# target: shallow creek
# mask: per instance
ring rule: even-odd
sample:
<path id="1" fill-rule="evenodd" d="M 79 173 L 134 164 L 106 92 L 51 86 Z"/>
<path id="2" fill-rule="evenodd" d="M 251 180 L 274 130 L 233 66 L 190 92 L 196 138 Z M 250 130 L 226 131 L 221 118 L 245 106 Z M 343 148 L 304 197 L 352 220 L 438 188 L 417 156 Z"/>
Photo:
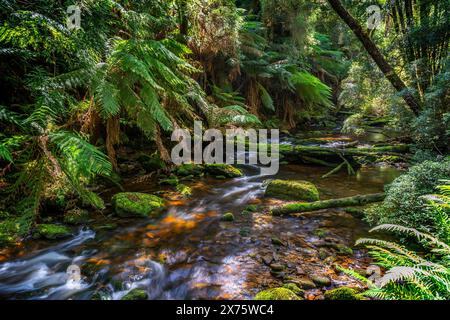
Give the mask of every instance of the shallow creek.
<path id="1" fill-rule="evenodd" d="M 332 280 L 331 287 L 348 284 L 357 285 L 354 280 L 334 269 L 333 264 L 364 271 L 371 261 L 363 250 L 353 248 L 353 254 L 342 255 L 327 244 L 331 243 L 354 247 L 355 239 L 367 235 L 368 225 L 339 209 L 324 210 L 295 217 L 273 217 L 263 212 L 241 214 L 248 204 L 271 205 L 281 202 L 264 198 L 264 180 L 275 177 L 260 176 L 258 167 L 244 166 L 245 177 L 228 180 L 203 179 L 188 183 L 193 189 L 192 197 L 186 200 L 173 197 L 164 215 L 158 219 L 134 220 L 120 220 L 110 216 L 100 216 L 91 228 L 74 230 L 74 238 L 59 242 L 29 241 L 14 250 L 0 253 L 0 299 L 90 299 L 94 296 L 106 299 L 119 299 L 133 288 L 146 289 L 150 299 L 250 299 L 260 290 L 281 285 L 289 280 L 299 283 L 315 276 L 325 276 Z M 379 192 L 400 173 L 396 169 L 384 167 L 362 168 L 355 177 L 343 172 L 324 179 L 319 179 L 330 169 L 303 165 L 282 165 L 276 178 L 309 180 L 317 185 L 323 199 Z M 158 188 L 145 182 L 130 182 L 124 186 L 127 191 L 155 192 Z M 80 266 L 82 277 L 79 282 L 68 282 L 67 269 L 72 264 Z M 320 299 L 324 288 L 313 288 L 306 292 L 307 299 Z M 222 222 L 219 217 L 226 212 L 233 212 L 236 218 L 234 222 Z M 274 244 L 273 237 L 281 240 L 282 245 Z"/>

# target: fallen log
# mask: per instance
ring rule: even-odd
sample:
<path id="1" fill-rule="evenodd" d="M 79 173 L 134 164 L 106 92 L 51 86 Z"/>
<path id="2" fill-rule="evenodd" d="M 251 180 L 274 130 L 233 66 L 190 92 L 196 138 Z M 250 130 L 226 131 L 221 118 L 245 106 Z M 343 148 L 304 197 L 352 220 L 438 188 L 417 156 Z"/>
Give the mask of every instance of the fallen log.
<path id="1" fill-rule="evenodd" d="M 385 193 L 377 193 L 375 194 L 363 195 L 359 195 L 350 197 L 335 199 L 311 202 L 299 202 L 287 204 L 272 208 L 271 214 L 276 216 L 285 215 L 293 213 L 298 213 L 307 212 L 330 208 L 348 207 L 355 206 L 361 206 L 370 203 L 383 201 L 385 197 Z"/>

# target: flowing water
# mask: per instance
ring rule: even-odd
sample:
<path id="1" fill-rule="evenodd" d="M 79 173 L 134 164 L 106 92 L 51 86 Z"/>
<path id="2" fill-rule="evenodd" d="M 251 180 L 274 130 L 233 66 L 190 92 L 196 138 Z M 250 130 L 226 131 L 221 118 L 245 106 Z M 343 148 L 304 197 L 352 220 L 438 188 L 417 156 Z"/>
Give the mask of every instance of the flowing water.
<path id="1" fill-rule="evenodd" d="M 296 217 L 275 217 L 262 213 L 240 213 L 249 204 L 273 205 L 278 201 L 264 199 L 264 180 L 275 177 L 260 176 L 258 168 L 253 166 L 244 166 L 245 177 L 224 181 L 206 178 L 190 183 L 194 193 L 189 200 L 173 198 L 165 214 L 160 219 L 130 220 L 117 219 L 112 216 L 101 216 L 91 229 L 81 229 L 74 231 L 75 237 L 58 243 L 32 240 L 13 250 L 0 252 L 0 299 L 119 299 L 135 287 L 147 290 L 150 299 L 250 299 L 261 289 L 280 285 L 286 281 L 298 281 L 316 275 L 326 276 L 332 279 L 334 285 L 354 283 L 355 281 L 332 268 L 334 263 L 357 269 L 365 269 L 370 262 L 365 252 L 357 249 L 351 256 L 337 255 L 326 245 L 325 241 L 352 246 L 356 239 L 367 234 L 367 225 L 341 210 L 325 210 Z M 391 168 L 362 168 L 354 177 L 341 172 L 326 179 L 319 179 L 329 169 L 303 165 L 283 165 L 276 177 L 283 179 L 300 179 L 315 182 L 319 189 L 323 199 L 379 192 L 400 173 Z M 157 188 L 152 184 L 142 182 L 125 185 L 126 191 L 156 192 Z M 68 268 L 80 267 L 81 278 L 69 282 Z M 222 222 L 219 217 L 226 212 L 233 212 L 236 218 L 235 222 Z M 308 291 L 312 299 L 321 295 L 319 288 Z M 285 266 L 283 272 L 274 272 L 273 263 Z M 283 246 L 273 245 L 273 236 L 284 242 Z M 318 231 L 325 232 L 326 236 L 320 235 Z"/>

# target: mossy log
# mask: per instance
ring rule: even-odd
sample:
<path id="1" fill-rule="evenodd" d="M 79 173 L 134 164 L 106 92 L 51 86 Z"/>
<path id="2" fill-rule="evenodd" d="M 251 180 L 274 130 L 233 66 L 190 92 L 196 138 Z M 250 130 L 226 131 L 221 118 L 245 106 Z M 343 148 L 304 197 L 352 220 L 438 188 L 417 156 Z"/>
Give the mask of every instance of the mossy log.
<path id="1" fill-rule="evenodd" d="M 275 207 L 271 210 L 272 215 L 285 215 L 293 213 L 298 213 L 307 212 L 330 208 L 334 208 L 354 206 L 361 206 L 370 203 L 383 201 L 385 197 L 385 193 L 377 193 L 375 194 L 363 195 L 359 195 L 350 197 L 320 201 L 318 201 L 307 203 L 303 202 L 286 204 L 281 206 Z"/>
<path id="2" fill-rule="evenodd" d="M 382 156 L 395 156 L 405 161 L 409 161 L 407 154 L 411 147 L 407 144 L 399 144 L 368 147 L 352 147 L 345 145 L 338 147 L 312 146 L 279 144 L 279 154 L 290 161 L 296 162 L 311 163 L 332 168 L 333 168 L 342 163 L 343 160 L 346 161 L 348 166 L 358 164 L 357 157 L 367 157 L 370 161 L 374 161 Z M 265 146 L 267 150 L 271 150 L 271 144 Z"/>

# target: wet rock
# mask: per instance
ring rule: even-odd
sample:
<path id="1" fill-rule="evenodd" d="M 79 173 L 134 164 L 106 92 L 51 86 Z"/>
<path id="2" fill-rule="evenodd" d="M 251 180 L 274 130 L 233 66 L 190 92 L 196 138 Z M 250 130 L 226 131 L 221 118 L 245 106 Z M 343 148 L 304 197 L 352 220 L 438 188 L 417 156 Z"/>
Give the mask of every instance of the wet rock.
<path id="1" fill-rule="evenodd" d="M 37 237 L 41 237 L 49 240 L 53 240 L 65 238 L 71 236 L 71 232 L 69 228 L 66 227 L 61 225 L 47 224 L 39 224 L 41 225 L 37 225 L 34 236 Z"/>
<path id="2" fill-rule="evenodd" d="M 318 254 L 320 259 L 323 260 L 324 260 L 329 256 L 329 252 L 326 249 L 322 248 L 320 249 Z"/>
<path id="3" fill-rule="evenodd" d="M 282 271 L 286 268 L 281 264 L 277 263 L 273 263 L 268 266 L 272 269 L 270 270 L 272 270 L 277 272 Z"/>
<path id="4" fill-rule="evenodd" d="M 302 289 L 307 290 L 316 288 L 316 284 L 310 279 L 306 277 L 305 277 L 298 279 L 292 282 L 296 284 Z"/>
<path id="5" fill-rule="evenodd" d="M 309 182 L 300 180 L 271 180 L 266 189 L 265 196 L 287 200 L 319 201 L 319 193 L 315 185 Z"/>
<path id="6" fill-rule="evenodd" d="M 133 289 L 123 297 L 122 298 L 121 300 L 146 300 L 148 299 L 148 295 L 146 291 L 141 289 Z"/>
<path id="7" fill-rule="evenodd" d="M 267 265 L 270 265 L 273 260 L 274 260 L 272 255 L 264 255 L 266 256 L 262 256 L 262 262 Z"/>
<path id="8" fill-rule="evenodd" d="M 82 224 L 86 224 L 89 220 L 89 213 L 88 211 L 83 209 L 76 208 L 66 212 L 64 215 L 64 223 L 76 225 Z"/>
<path id="9" fill-rule="evenodd" d="M 325 299 L 330 300 L 361 300 L 362 298 L 355 289 L 348 287 L 341 287 L 335 289 L 329 290 L 325 292 Z"/>
<path id="10" fill-rule="evenodd" d="M 205 169 L 208 174 L 215 177 L 219 176 L 223 176 L 227 178 L 232 178 L 239 177 L 243 176 L 243 175 L 242 171 L 229 164 L 207 164 L 206 166 L 205 164 Z"/>
<path id="11" fill-rule="evenodd" d="M 330 278 L 326 277 L 327 276 L 313 275 L 311 278 L 311 279 L 317 286 L 322 287 L 326 287 L 331 285 L 331 281 Z"/>
<path id="12" fill-rule="evenodd" d="M 279 246 L 285 246 L 285 244 L 282 240 L 275 236 L 274 235 L 271 239 L 272 244 Z"/>
<path id="13" fill-rule="evenodd" d="M 156 217 L 160 216 L 161 212 L 164 207 L 164 200 L 156 196 L 148 194 L 140 193 L 124 192 L 126 193 L 119 193 L 113 196 L 112 201 L 112 206 L 116 214 L 120 217 Z"/>
<path id="14" fill-rule="evenodd" d="M 223 215 L 221 219 L 222 221 L 231 222 L 235 220 L 235 218 L 233 214 L 234 213 L 228 212 Z"/>
<path id="15" fill-rule="evenodd" d="M 295 293 L 288 289 L 284 288 L 271 288 L 273 289 L 268 289 L 260 292 L 255 296 L 254 300 L 301 300 L 301 298 L 295 294 Z"/>

